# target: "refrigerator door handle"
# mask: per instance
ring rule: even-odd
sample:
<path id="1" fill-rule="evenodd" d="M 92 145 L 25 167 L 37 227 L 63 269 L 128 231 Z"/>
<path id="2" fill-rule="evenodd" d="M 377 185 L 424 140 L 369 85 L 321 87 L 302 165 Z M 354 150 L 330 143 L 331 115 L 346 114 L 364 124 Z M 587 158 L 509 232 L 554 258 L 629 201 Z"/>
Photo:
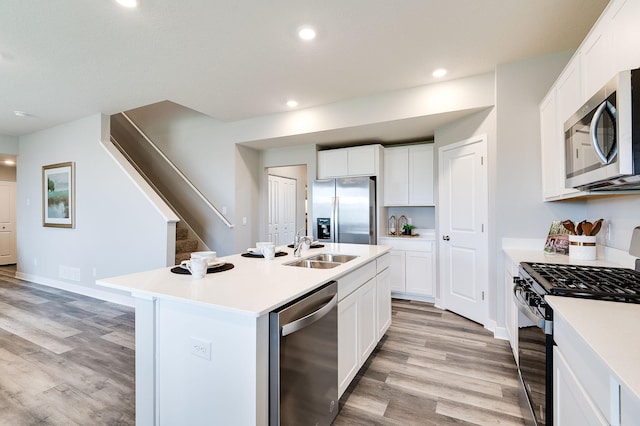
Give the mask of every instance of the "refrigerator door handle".
<path id="1" fill-rule="evenodd" d="M 332 242 L 336 243 L 340 242 L 339 239 L 340 226 L 339 223 L 339 197 L 337 196 L 333 198 L 332 203 L 333 203 L 332 208 L 334 219 L 334 225 L 332 228 L 334 233 L 332 237 Z"/>

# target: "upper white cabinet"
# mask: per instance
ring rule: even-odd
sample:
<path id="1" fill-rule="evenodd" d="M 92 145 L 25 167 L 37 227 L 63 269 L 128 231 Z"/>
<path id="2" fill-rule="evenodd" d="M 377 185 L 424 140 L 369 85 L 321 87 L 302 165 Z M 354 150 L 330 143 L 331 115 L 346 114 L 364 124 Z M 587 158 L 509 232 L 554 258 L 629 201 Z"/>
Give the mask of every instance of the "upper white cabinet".
<path id="1" fill-rule="evenodd" d="M 434 174 L 433 165 L 434 157 L 433 144 L 421 144 L 408 146 L 384 148 L 384 206 L 434 206 Z"/>
<path id="2" fill-rule="evenodd" d="M 380 152 L 382 149 L 382 145 L 370 145 L 321 151 L 318 152 L 318 179 L 341 177 L 358 176 L 375 176 L 379 174 L 380 168 Z"/>
<path id="3" fill-rule="evenodd" d="M 543 200 L 552 200 L 578 194 L 579 192 L 575 189 L 566 187 L 564 174 L 565 166 L 565 155 L 563 131 L 563 123 L 560 122 L 557 105 L 556 92 L 552 91 L 547 96 L 540 105 L 541 141 L 542 182 Z"/>
<path id="4" fill-rule="evenodd" d="M 576 53 L 567 65 L 540 105 L 543 190 L 543 200 L 550 201 L 581 196 L 590 194 L 565 187 L 565 171 L 564 123 L 596 93 L 601 87 L 622 70 L 640 67 L 640 5 L 637 0 L 612 0 L 580 46 Z"/>

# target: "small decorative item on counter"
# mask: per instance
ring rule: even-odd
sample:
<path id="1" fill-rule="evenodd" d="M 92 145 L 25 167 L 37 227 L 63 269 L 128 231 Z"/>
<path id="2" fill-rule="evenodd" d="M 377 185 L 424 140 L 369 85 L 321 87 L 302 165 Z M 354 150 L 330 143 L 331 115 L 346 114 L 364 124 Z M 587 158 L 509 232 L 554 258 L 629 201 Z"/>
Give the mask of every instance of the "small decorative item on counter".
<path id="1" fill-rule="evenodd" d="M 397 235 L 400 235 L 404 229 L 405 225 L 409 224 L 408 223 L 408 220 L 406 216 L 405 215 L 401 215 L 398 219 L 397 224 Z"/>
<path id="2" fill-rule="evenodd" d="M 412 230 L 416 227 L 413 225 L 409 224 L 405 224 L 403 227 L 404 234 L 406 235 L 410 235 L 412 234 Z"/>
<path id="3" fill-rule="evenodd" d="M 600 230 L 604 219 L 599 219 L 592 223 L 585 220 L 580 222 L 576 225 L 573 233 L 576 235 L 569 235 L 569 257 L 574 259 L 583 260 L 595 260 L 597 255 L 596 240 L 596 235 Z M 568 229 L 574 224 L 570 221 L 566 221 L 562 224 Z"/>
<path id="4" fill-rule="evenodd" d="M 551 254 L 568 254 L 569 250 L 569 242 L 568 238 L 570 232 L 564 222 L 572 222 L 570 221 L 553 221 L 549 231 L 544 249 L 545 252 Z"/>
<path id="5" fill-rule="evenodd" d="M 388 220 L 388 234 L 391 235 L 396 235 L 397 224 L 397 220 L 394 214 Z"/>

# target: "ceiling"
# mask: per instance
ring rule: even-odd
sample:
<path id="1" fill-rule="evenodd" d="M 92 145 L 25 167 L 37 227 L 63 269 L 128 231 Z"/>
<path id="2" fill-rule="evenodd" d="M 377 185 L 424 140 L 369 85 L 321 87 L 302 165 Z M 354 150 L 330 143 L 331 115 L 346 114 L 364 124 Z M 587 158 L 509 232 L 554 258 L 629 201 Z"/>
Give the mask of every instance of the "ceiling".
<path id="1" fill-rule="evenodd" d="M 0 134 L 19 136 L 98 113 L 110 114 L 168 100 L 223 121 L 231 121 L 287 111 L 286 100 L 294 97 L 302 108 L 441 81 L 430 75 L 435 68 L 446 67 L 449 71 L 444 81 L 492 71 L 497 64 L 577 47 L 606 5 L 606 0 L 328 0 L 322 1 L 300 0 L 140 0 L 137 9 L 125 9 L 112 0 L 58 0 L 54 1 L 0 1 Z M 295 30 L 305 23 L 317 27 L 318 36 L 313 42 L 298 40 Z M 348 136 L 355 139 L 371 131 L 384 132 L 371 126 Z M 445 117 L 432 117 L 421 127 L 438 125 Z M 14 111 L 25 111 L 26 117 L 15 116 Z M 407 130 L 417 123 L 405 122 Z"/>

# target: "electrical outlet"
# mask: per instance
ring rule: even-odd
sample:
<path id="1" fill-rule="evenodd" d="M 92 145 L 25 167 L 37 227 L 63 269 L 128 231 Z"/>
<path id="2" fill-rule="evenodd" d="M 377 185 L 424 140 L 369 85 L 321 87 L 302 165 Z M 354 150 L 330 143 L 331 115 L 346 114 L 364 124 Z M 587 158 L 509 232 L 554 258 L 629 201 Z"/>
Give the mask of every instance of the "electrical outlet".
<path id="1" fill-rule="evenodd" d="M 211 342 L 197 338 L 191 336 L 190 341 L 190 350 L 192 355 L 211 361 Z"/>

